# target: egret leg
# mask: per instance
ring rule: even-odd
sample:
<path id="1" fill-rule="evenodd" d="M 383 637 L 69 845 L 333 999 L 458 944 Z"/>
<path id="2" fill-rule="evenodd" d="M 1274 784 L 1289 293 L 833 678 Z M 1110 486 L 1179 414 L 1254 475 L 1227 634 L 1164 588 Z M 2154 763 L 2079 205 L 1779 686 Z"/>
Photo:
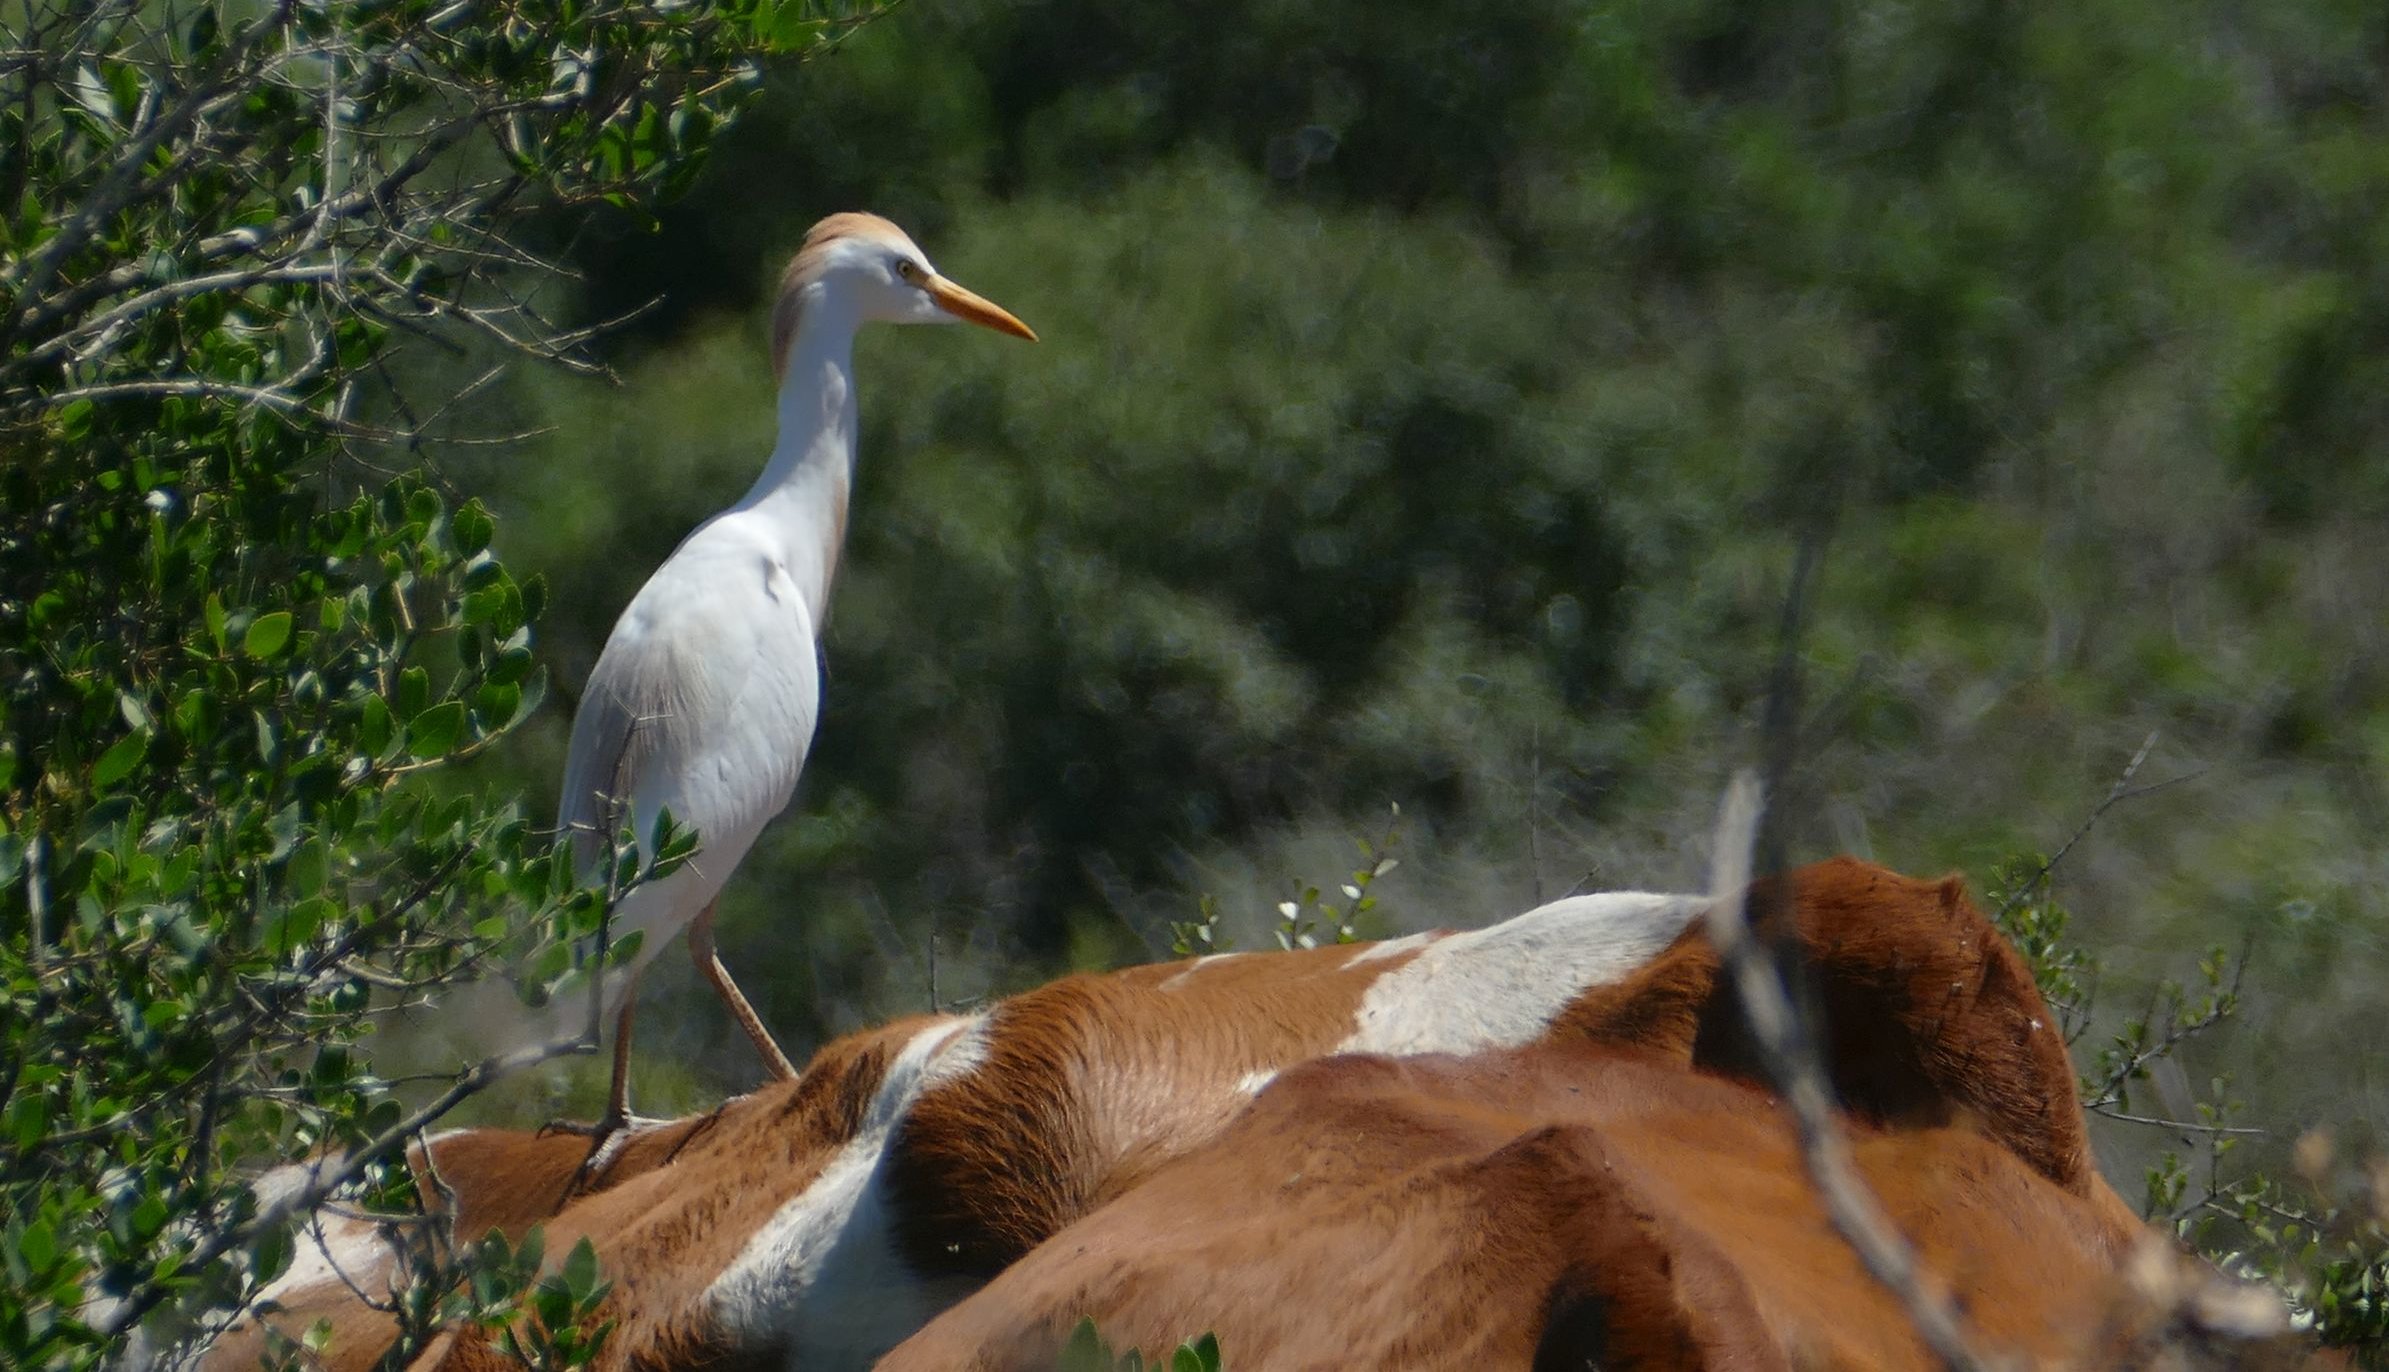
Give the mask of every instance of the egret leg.
<path id="1" fill-rule="evenodd" d="M 688 929 L 689 948 L 694 965 L 721 997 L 738 1023 L 753 1043 L 771 1075 L 778 1080 L 791 1080 L 800 1075 L 732 979 L 717 955 L 713 934 L 714 904 L 709 902 Z"/>
<path id="2" fill-rule="evenodd" d="M 614 1146 L 628 1138 L 628 1126 L 631 1120 L 627 1103 L 629 1066 L 635 1001 L 627 997 L 616 1021 L 616 1037 L 607 1105 L 598 1119 L 588 1124 L 554 1120 L 541 1128 L 539 1134 L 562 1133 L 588 1136 L 590 1149 L 559 1198 L 559 1207 L 580 1193 L 611 1162 Z"/>
<path id="3" fill-rule="evenodd" d="M 618 1129 L 630 1119 L 627 1099 L 635 998 L 627 993 L 617 1019 L 615 1048 L 611 1070 L 607 1107 L 600 1121 L 609 1121 Z"/>

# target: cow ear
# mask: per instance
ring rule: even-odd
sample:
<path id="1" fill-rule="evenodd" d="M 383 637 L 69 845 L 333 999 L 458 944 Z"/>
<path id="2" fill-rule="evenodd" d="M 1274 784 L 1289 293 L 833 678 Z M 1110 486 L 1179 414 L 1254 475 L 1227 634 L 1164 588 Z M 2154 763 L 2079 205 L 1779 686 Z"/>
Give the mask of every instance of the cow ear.
<path id="1" fill-rule="evenodd" d="M 1971 913 L 1971 906 L 1964 877 L 1956 872 L 1943 877 L 1939 885 L 1939 896 L 1944 915 L 1960 917 Z"/>

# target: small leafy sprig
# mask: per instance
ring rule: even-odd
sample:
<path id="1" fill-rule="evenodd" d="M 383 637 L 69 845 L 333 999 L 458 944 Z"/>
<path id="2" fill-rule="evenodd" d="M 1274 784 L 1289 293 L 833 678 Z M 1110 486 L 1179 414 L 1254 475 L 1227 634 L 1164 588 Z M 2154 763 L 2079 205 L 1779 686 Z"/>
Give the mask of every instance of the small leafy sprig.
<path id="1" fill-rule="evenodd" d="M 1359 941 L 1361 920 L 1379 905 L 1370 891 L 1373 884 L 1399 866 L 1398 850 L 1402 818 L 1399 803 L 1391 805 L 1387 827 L 1375 842 L 1362 835 L 1355 837 L 1362 863 L 1325 895 L 1318 885 L 1304 884 L 1277 906 L 1276 940 L 1283 950 L 1306 949 L 1317 947 L 1323 938 L 1338 945 Z"/>

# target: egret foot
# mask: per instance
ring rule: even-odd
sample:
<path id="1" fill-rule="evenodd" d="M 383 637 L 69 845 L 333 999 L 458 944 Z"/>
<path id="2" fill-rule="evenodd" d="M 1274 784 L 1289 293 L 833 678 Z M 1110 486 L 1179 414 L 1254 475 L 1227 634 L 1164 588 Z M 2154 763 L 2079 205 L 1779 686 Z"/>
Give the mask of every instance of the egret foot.
<path id="1" fill-rule="evenodd" d="M 590 1123 L 555 1119 L 541 1126 L 535 1137 L 559 1134 L 587 1137 L 590 1141 L 589 1150 L 558 1198 L 557 1208 L 594 1189 L 631 1139 L 640 1133 L 667 1125 L 670 1121 L 609 1112 Z"/>
<path id="2" fill-rule="evenodd" d="M 557 1210 L 585 1191 L 611 1165 L 623 1144 L 643 1127 L 654 1127 L 663 1121 L 642 1120 L 631 1114 L 627 1106 L 629 1060 L 632 1037 L 634 1003 L 626 996 L 619 1015 L 607 1104 L 597 1120 L 586 1124 L 561 1120 L 550 1121 L 537 1132 L 538 1138 L 557 1133 L 585 1136 L 591 1140 L 590 1149 L 557 1200 Z"/>

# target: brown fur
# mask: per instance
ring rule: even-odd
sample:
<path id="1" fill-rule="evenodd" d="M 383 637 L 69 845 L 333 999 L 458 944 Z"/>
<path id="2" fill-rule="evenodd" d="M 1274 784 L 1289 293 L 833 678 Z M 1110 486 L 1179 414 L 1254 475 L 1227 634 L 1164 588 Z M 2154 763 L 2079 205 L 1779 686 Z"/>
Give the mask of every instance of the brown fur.
<path id="1" fill-rule="evenodd" d="M 711 1366 L 730 1351 L 715 1346 L 700 1300 L 710 1283 L 735 1258 L 759 1225 L 813 1183 L 840 1146 L 855 1135 L 896 1051 L 938 1017 L 912 1017 L 841 1039 L 825 1048 L 798 1079 L 741 1099 L 668 1167 L 647 1173 L 569 1209 L 548 1225 L 550 1252 L 563 1253 L 584 1234 L 597 1243 L 615 1287 L 608 1309 L 620 1322 L 612 1337 L 658 1366 Z"/>
<path id="2" fill-rule="evenodd" d="M 979 1066 L 923 1095 L 897 1129 L 884 1160 L 897 1248 L 924 1285 L 1079 1281 L 1046 1312 L 1067 1327 L 1069 1299 L 1101 1291 L 1140 1339 L 1163 1336 L 1162 1310 L 1180 1310 L 1187 1334 L 1217 1322 L 1233 1348 L 1301 1347 L 1261 1306 L 1264 1289 L 1290 1311 L 1315 1311 L 1317 1300 L 1288 1294 L 1299 1269 L 1281 1264 L 1269 1282 L 1170 1285 L 1140 1258 L 1159 1223 L 1202 1272 L 1265 1236 L 1290 1254 L 1387 1274 L 1390 1303 L 1352 1298 L 1394 1330 L 1412 1309 L 1433 1338 L 1386 1354 L 1406 1367 L 1409 1353 L 1560 1366 L 1577 1347 L 1634 1348 L 1660 1365 L 1779 1360 L 1812 1343 L 1833 1356 L 1851 1339 L 1898 1362 L 1914 1350 L 1873 1326 L 1840 1327 L 1871 1308 L 1840 1292 L 1825 1314 L 1785 1322 L 1783 1293 L 1737 1234 L 1716 1232 L 1714 1211 L 1754 1209 L 1752 1232 L 1783 1228 L 1787 1272 L 1834 1272 L 1768 1113 L 1715 955 L 1697 926 L 1620 984 L 1588 989 L 1555 1019 L 1541 1051 L 1423 1065 L 1335 1059 L 1302 1070 L 1244 1116 L 1246 1074 L 1291 1069 L 1343 1043 L 1367 988 L 1416 954 L 1353 963 L 1354 948 L 1259 954 L 1066 978 L 999 1004 L 978 1031 Z M 1758 908 L 1789 896 L 1796 940 L 1813 966 L 1844 1104 L 1872 1130 L 1862 1161 L 1896 1181 L 1918 1170 L 1905 1210 L 1949 1227 L 1949 1261 L 2000 1224 L 2057 1234 L 2059 1253 L 2090 1252 L 2139 1226 L 2090 1165 L 2065 1051 L 2024 968 L 1952 881 L 1921 882 L 1841 859 L 1757 888 Z M 547 1222 L 549 1253 L 592 1236 L 613 1289 L 607 1366 L 733 1366 L 775 1350 L 726 1347 L 702 1299 L 716 1277 L 856 1132 L 894 1054 L 932 1021 L 914 1018 L 827 1046 L 798 1080 L 729 1103 L 707 1127 L 682 1121 L 668 1162 L 643 1138 L 592 1194 Z M 467 1219 L 511 1226 L 534 1216 L 568 1173 L 576 1143 L 488 1132 L 442 1143 L 438 1157 Z M 1396 1260 L 1457 1231 L 1463 1248 L 1444 1257 L 1483 1277 L 1536 1273 L 1530 1308 L 1403 1287 Z M 371 1359 L 390 1327 L 334 1289 L 313 1310 L 343 1310 L 342 1368 Z M 462 1336 L 426 1366 L 481 1367 L 491 1350 Z M 1680 1195 L 1645 1172 L 1674 1157 L 1698 1167 Z M 1447 1220 L 1479 1210 L 1500 1217 L 1464 1237 Z M 1003 1347 L 1040 1348 L 1048 1329 L 1021 1327 Z M 2005 1299 L 2005 1276 L 1968 1277 Z M 2043 1315 L 2018 1314 L 2026 1344 Z"/>
<path id="3" fill-rule="evenodd" d="M 1762 912 L 1788 900 L 1795 949 L 1825 1026 L 1828 1068 L 1843 1108 L 1871 1121 L 1917 1125 L 1965 1123 L 1980 1129 L 2055 1182 L 2086 1198 L 2103 1186 L 2089 1158 L 2085 1123 L 2072 1089 L 2073 1075 L 2063 1036 L 2021 959 L 1966 896 L 1961 879 L 1917 880 L 1844 856 L 1754 885 L 1750 908 Z M 1689 1066 L 1755 1081 L 1764 1079 L 1714 948 L 1698 924 L 1630 979 L 1592 990 L 1570 1007 L 1554 1030 L 1669 1055 Z"/>
<path id="4" fill-rule="evenodd" d="M 808 1185 L 838 1144 L 852 1136 L 883 1076 L 890 1053 L 930 1021 L 916 1016 L 825 1046 L 799 1080 L 727 1102 L 718 1111 L 634 1135 L 560 1215 L 556 1210 L 588 1150 L 585 1138 L 507 1130 L 471 1130 L 442 1139 L 432 1148 L 439 1178 L 457 1199 L 456 1237 L 464 1242 L 497 1227 L 516 1240 L 533 1224 L 545 1225 L 546 1251 L 557 1260 L 587 1235 L 609 1256 L 607 1275 L 617 1283 L 616 1300 L 640 1335 L 663 1347 L 690 1342 L 688 1306 L 751 1233 L 751 1222 Z M 365 1306 L 337 1280 L 290 1293 L 281 1310 L 236 1328 L 211 1351 L 208 1367 L 254 1367 L 263 1344 L 262 1321 L 296 1338 L 321 1317 L 333 1320 L 334 1338 L 323 1365 L 332 1372 L 373 1367 L 397 1331 L 391 1318 Z M 462 1369 L 505 1365 L 474 1339 L 441 1341 L 427 1365 Z M 617 1273 L 610 1255 L 636 1248 L 645 1260 Z M 382 1294 L 372 1280 L 358 1280 L 365 1291 Z"/>
<path id="5" fill-rule="evenodd" d="M 884 1359 L 884 1370 L 1046 1368 L 1079 1317 L 1092 1314 L 1114 1345 L 1159 1350 L 1216 1327 L 1231 1365 L 1258 1368 L 1381 1366 L 1413 1370 L 1548 1367 L 1924 1367 L 1931 1361 L 1890 1296 L 1865 1275 L 1813 1200 L 1792 1136 L 1767 1097 L 1747 1085 L 1687 1072 L 1662 1058 L 1575 1042 L 1463 1059 L 1328 1058 L 1289 1072 L 1225 1133 L 1037 1249 Z M 1994 1346 L 2049 1358 L 2070 1355 L 2102 1321 L 2119 1261 L 2142 1232 L 2049 1182 L 1971 1130 L 1861 1130 L 1857 1162 L 1883 1202 Z"/>
<path id="6" fill-rule="evenodd" d="M 1003 1003 L 992 1013 L 985 1067 L 922 1097 L 899 1132 L 889 1163 L 903 1205 L 898 1219 L 901 1249 L 922 1273 L 986 1279 L 1067 1222 L 1137 1183 L 1146 1173 L 1211 1136 L 1245 1104 L 1238 1080 L 1328 1052 L 1349 1033 L 1361 998 L 1377 978 L 1409 961 L 1405 955 L 1351 967 L 1355 949 L 1321 949 L 1067 977 Z"/>

